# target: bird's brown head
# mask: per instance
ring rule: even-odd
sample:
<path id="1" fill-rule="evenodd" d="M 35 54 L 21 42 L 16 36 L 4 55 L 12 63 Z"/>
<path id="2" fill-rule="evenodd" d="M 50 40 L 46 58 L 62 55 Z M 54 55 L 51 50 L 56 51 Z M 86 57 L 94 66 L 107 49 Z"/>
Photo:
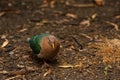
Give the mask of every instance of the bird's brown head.
<path id="1" fill-rule="evenodd" d="M 56 39 L 55 41 L 56 38 L 54 36 L 50 35 L 51 36 L 48 36 L 49 43 L 52 48 L 55 48 L 55 43 Z"/>
<path id="2" fill-rule="evenodd" d="M 40 58 L 46 60 L 50 60 L 54 58 L 57 54 L 59 52 L 60 46 L 60 42 L 55 36 L 51 35 L 48 35 L 44 37 L 43 38 L 41 45 L 41 49 L 42 49 L 40 53 L 41 54 L 36 55 Z"/>

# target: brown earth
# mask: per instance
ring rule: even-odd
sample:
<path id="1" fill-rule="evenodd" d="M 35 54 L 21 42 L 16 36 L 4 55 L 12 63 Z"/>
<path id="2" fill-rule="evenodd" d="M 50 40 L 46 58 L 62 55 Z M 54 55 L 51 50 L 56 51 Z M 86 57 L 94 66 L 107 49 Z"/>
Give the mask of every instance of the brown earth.
<path id="1" fill-rule="evenodd" d="M 106 0 L 105 4 L 101 6 L 97 5 L 93 5 L 92 0 L 75 0 L 77 1 L 71 0 L 0 0 L 0 46 L 1 44 L 0 51 L 0 80 L 120 80 L 120 29 L 120 0 Z M 56 36 L 60 39 L 61 43 L 61 48 L 56 60 L 52 62 L 48 62 L 50 65 L 50 67 L 42 67 L 43 62 L 34 56 L 29 46 L 28 39 L 32 36 L 41 33 L 48 33 L 52 34 Z M 84 6 L 80 4 L 86 4 Z"/>

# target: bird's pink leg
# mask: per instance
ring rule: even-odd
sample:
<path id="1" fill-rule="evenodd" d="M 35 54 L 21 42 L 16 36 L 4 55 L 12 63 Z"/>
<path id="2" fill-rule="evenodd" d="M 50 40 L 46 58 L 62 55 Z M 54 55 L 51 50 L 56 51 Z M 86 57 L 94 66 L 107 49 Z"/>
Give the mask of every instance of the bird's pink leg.
<path id="1" fill-rule="evenodd" d="M 50 65 L 44 60 L 43 59 L 44 63 L 42 66 L 42 68 L 46 67 L 50 67 Z"/>

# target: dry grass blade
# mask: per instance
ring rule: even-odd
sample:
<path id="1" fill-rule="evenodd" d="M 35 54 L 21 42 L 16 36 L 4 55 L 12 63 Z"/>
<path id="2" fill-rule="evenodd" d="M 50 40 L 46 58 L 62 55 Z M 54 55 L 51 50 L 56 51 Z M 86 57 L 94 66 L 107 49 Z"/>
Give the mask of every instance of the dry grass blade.
<path id="1" fill-rule="evenodd" d="M 4 80 L 12 80 L 18 77 L 21 77 L 23 75 L 19 75 L 11 77 L 10 77 Z"/>
<path id="2" fill-rule="evenodd" d="M 73 68 L 82 67 L 84 65 L 81 63 L 79 64 L 74 65 L 68 64 L 64 65 L 60 65 L 57 67 L 64 68 Z"/>
<path id="3" fill-rule="evenodd" d="M 79 34 L 91 40 L 92 40 L 94 39 L 90 36 L 86 34 L 83 33 Z"/>
<path id="4" fill-rule="evenodd" d="M 9 43 L 8 39 L 5 39 L 5 40 L 2 45 L 1 47 L 4 48 L 6 45 L 7 47 L 8 42 Z"/>
<path id="5" fill-rule="evenodd" d="M 105 22 L 113 26 L 117 32 L 118 30 L 119 32 L 119 28 L 117 24 L 107 21 Z"/>
<path id="6" fill-rule="evenodd" d="M 50 69 L 46 72 L 45 72 L 43 76 L 45 77 L 53 71 Z"/>
<path id="7" fill-rule="evenodd" d="M 75 7 L 94 7 L 95 5 L 91 3 L 87 3 L 89 4 L 67 4 L 67 5 Z"/>
<path id="8" fill-rule="evenodd" d="M 70 64 L 65 64 L 67 65 L 61 65 L 57 67 L 64 68 L 73 68 L 74 66 Z"/>

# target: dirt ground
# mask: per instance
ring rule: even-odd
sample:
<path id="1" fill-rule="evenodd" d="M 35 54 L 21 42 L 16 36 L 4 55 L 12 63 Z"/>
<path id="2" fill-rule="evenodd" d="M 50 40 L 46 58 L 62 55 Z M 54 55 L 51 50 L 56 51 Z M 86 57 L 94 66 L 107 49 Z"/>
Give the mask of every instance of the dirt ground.
<path id="1" fill-rule="evenodd" d="M 0 80 L 120 80 L 120 0 L 106 0 L 102 6 L 97 5 L 93 5 L 92 0 L 0 0 L 0 57 Z M 48 62 L 50 65 L 50 67 L 42 67 L 43 63 L 40 59 L 36 58 L 32 53 L 32 51 L 29 46 L 28 39 L 32 36 L 41 33 L 49 33 L 54 35 L 60 39 L 61 44 L 61 48 L 56 58 L 53 62 Z"/>

